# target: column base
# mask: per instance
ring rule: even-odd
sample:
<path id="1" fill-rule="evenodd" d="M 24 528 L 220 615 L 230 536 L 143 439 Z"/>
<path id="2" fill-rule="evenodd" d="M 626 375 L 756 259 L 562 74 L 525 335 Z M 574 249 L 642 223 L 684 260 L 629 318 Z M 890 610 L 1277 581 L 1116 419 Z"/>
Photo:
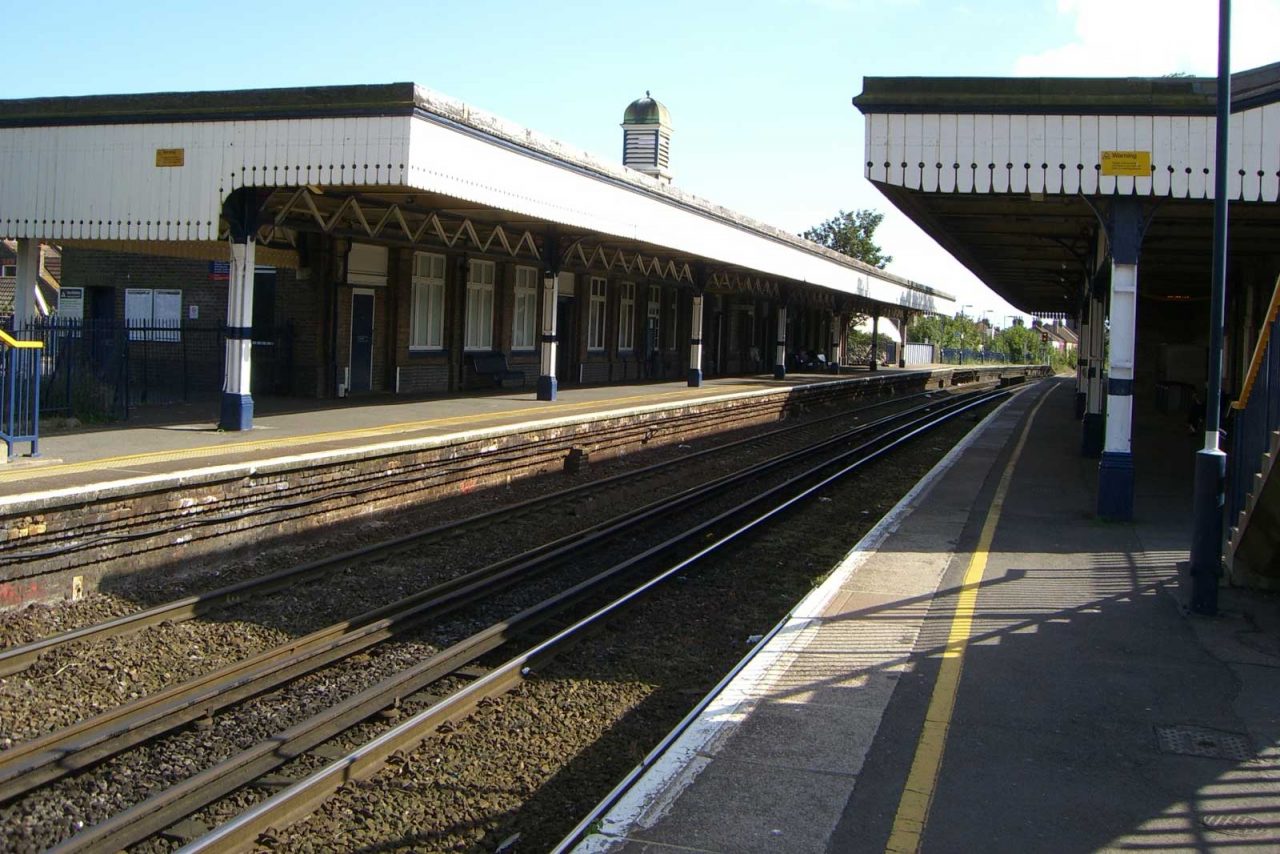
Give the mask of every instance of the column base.
<path id="1" fill-rule="evenodd" d="M 872 372 L 876 372 L 878 369 L 878 360 L 873 358 L 874 359 L 870 360 L 869 369 Z"/>
<path id="2" fill-rule="evenodd" d="M 558 386 L 556 377 L 553 375 L 540 375 L 537 384 L 537 400 L 544 401 L 556 401 Z"/>
<path id="3" fill-rule="evenodd" d="M 696 368 L 690 368 L 687 377 L 687 383 L 688 387 L 695 388 L 703 386 L 703 370 Z"/>
<path id="4" fill-rule="evenodd" d="M 1189 607 L 1192 613 L 1203 615 L 1215 615 L 1218 609 L 1218 589 L 1222 566 L 1225 497 L 1226 454 L 1219 450 L 1201 450 L 1196 453 L 1193 496 L 1193 528 L 1190 549 L 1190 563 L 1189 572 L 1191 584 Z"/>
<path id="5" fill-rule="evenodd" d="M 243 395 L 224 392 L 221 399 L 221 409 L 218 429 L 226 431 L 242 431 L 252 429 L 253 411 L 254 407 L 251 395 Z"/>
<path id="6" fill-rule="evenodd" d="M 1105 444 L 1105 416 L 1101 413 L 1084 413 L 1083 420 L 1081 451 L 1083 457 L 1095 459 L 1101 458 Z"/>
<path id="7" fill-rule="evenodd" d="M 1087 396 L 1085 392 L 1081 391 L 1076 393 L 1075 398 L 1075 416 L 1076 420 L 1083 420 L 1087 407 Z"/>
<path id="8" fill-rule="evenodd" d="M 786 376 L 786 370 L 784 365 L 774 365 L 773 375 L 775 379 L 784 379 Z"/>
<path id="9" fill-rule="evenodd" d="M 1134 469 L 1131 452 L 1104 452 L 1100 463 L 1097 502 L 1097 516 L 1108 521 L 1133 521 Z"/>

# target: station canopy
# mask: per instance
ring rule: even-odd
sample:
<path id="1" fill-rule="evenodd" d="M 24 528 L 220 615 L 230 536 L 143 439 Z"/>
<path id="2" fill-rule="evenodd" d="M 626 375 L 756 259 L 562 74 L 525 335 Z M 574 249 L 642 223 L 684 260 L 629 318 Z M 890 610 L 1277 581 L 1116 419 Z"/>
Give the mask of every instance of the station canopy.
<path id="1" fill-rule="evenodd" d="M 553 232 L 562 257 L 601 273 L 692 283 L 701 269 L 707 288 L 805 300 L 839 309 L 941 310 L 954 299 L 946 293 L 866 265 L 622 167 L 610 164 L 411 83 L 384 85 L 0 100 L 0 237 L 178 254 L 226 256 L 224 202 L 237 189 L 252 193 L 258 210 L 260 260 L 281 265 L 297 264 L 298 234 L 315 231 L 356 241 L 430 249 L 452 247 L 536 260 Z"/>
<path id="2" fill-rule="evenodd" d="M 1116 195 L 1141 198 L 1148 225 L 1141 252 L 1139 286 L 1143 298 L 1173 301 L 1207 299 L 1210 289 L 1215 147 L 1216 78 L 969 78 L 867 77 L 853 103 L 866 117 L 866 175 L 890 200 L 1003 298 L 1028 313 L 1075 313 L 1086 274 L 1097 267 L 1098 224 Z M 1228 182 L 1230 198 L 1229 254 L 1238 257 L 1274 255 L 1280 217 L 1280 63 L 1233 74 Z"/>

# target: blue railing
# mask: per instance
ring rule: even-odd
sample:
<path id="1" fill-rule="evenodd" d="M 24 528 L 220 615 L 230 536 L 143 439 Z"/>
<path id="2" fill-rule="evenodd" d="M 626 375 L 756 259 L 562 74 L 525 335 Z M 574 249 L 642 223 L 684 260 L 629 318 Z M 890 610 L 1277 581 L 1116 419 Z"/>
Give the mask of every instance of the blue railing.
<path id="1" fill-rule="evenodd" d="M 1280 279 L 1278 278 L 1266 319 L 1257 342 L 1239 399 L 1231 403 L 1230 446 L 1225 500 L 1227 507 L 1226 523 L 1229 528 L 1238 525 L 1255 477 L 1262 471 L 1264 456 L 1272 450 L 1273 433 L 1280 428 L 1280 346 L 1276 343 L 1280 330 Z"/>
<path id="2" fill-rule="evenodd" d="M 41 359 L 43 354 L 42 342 L 19 340 L 0 329 L 0 440 L 5 442 L 9 459 L 15 456 L 15 444 L 30 442 L 30 456 L 38 456 L 40 400 Z"/>

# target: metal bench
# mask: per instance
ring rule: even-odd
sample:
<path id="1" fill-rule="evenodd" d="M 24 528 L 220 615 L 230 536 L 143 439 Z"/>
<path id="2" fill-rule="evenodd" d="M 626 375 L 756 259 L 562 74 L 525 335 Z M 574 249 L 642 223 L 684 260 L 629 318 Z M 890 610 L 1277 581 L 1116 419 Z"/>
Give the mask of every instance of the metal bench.
<path id="1" fill-rule="evenodd" d="M 470 354 L 473 372 L 478 376 L 491 378 L 495 387 L 503 388 L 508 381 L 514 382 L 518 381 L 522 388 L 525 384 L 525 372 L 509 369 L 506 354 L 501 352 Z"/>

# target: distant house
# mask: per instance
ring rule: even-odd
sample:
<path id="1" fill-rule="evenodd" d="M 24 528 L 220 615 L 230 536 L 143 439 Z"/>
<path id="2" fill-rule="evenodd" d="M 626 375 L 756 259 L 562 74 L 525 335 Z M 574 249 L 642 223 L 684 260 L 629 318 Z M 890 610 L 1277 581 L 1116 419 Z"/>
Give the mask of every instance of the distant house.
<path id="1" fill-rule="evenodd" d="M 34 304 L 40 316 L 48 316 L 56 311 L 60 289 L 61 273 L 61 253 L 57 246 L 41 244 L 40 265 Z M 17 248 L 15 240 L 2 240 L 0 244 L 0 316 L 13 314 L 17 272 Z"/>
<path id="2" fill-rule="evenodd" d="M 1078 347 L 1079 341 L 1078 335 L 1064 322 L 1056 321 L 1049 323 L 1037 321 L 1032 326 L 1043 335 L 1046 343 L 1056 351 L 1063 352 Z"/>

